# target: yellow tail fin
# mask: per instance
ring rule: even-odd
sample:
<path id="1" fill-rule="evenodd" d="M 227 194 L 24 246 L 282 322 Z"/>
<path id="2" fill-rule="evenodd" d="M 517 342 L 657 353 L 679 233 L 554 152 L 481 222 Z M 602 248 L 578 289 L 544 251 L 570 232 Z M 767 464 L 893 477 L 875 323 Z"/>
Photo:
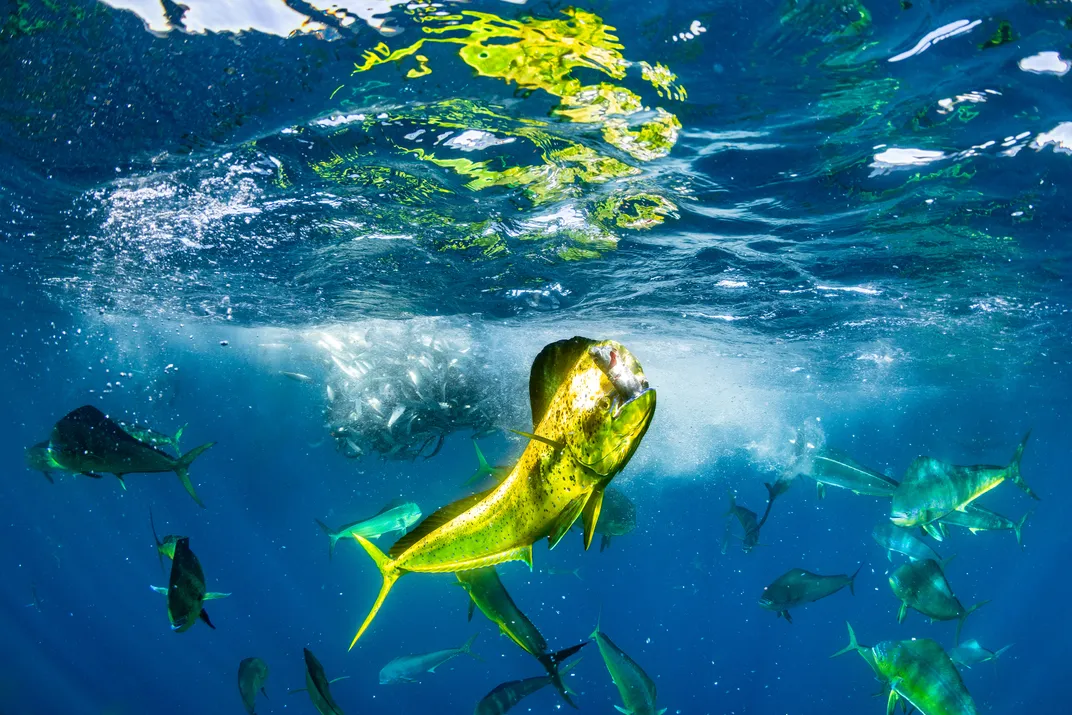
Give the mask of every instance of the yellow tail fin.
<path id="1" fill-rule="evenodd" d="M 354 533 L 354 538 L 366 551 L 373 560 L 380 572 L 383 579 L 383 584 L 378 596 L 365 620 L 357 632 L 349 648 L 352 649 L 369 626 L 381 607 L 391 589 L 402 573 L 395 567 L 393 561 L 368 540 Z"/>

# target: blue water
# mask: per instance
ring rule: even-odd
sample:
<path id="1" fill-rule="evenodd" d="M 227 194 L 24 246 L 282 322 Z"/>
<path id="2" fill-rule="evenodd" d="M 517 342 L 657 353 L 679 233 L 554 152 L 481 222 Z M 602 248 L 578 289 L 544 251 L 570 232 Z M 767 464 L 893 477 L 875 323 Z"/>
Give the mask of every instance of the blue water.
<path id="1" fill-rule="evenodd" d="M 537 543 L 532 572 L 518 562 L 499 568 L 509 592 L 556 649 L 585 640 L 596 624 L 648 672 L 668 713 L 883 713 L 880 685 L 858 656 L 827 657 L 847 644 L 846 619 L 863 643 L 928 636 L 951 648 L 956 623 L 931 623 L 914 611 L 898 626 L 888 560 L 869 534 L 889 513 L 888 503 L 831 488 L 822 502 L 804 477 L 776 502 L 756 550 L 721 549 L 729 488 L 753 511 L 763 512 L 767 482 L 789 469 L 798 427 L 897 479 L 923 453 L 961 464 L 1003 464 L 1030 428 L 1022 472 L 1041 502 L 1004 483 L 980 502 L 1016 520 L 1030 509 L 1022 551 L 1011 534 L 954 532 L 938 548 L 961 602 L 991 601 L 967 620 L 963 634 L 992 650 L 1014 643 L 1000 659 L 962 672 L 980 713 L 1059 713 L 1068 636 L 1063 568 L 1072 553 L 1065 521 L 1070 403 L 1066 179 L 1072 158 L 1070 7 L 1057 2 L 578 3 L 572 26 L 558 4 L 485 1 L 427 9 L 379 1 L 327 17 L 315 2 L 196 3 L 170 25 L 155 2 L 26 1 L 3 8 L 0 28 L 0 359 L 5 367 L 0 452 L 4 481 L 0 560 L 0 713 L 243 713 L 235 682 L 240 659 L 257 655 L 271 670 L 257 713 L 314 711 L 304 693 L 303 646 L 320 658 L 346 713 L 467 712 L 499 682 L 542 674 L 539 666 L 479 614 L 467 624 L 465 594 L 448 575 L 403 578 L 359 646 L 345 650 L 380 586 L 372 561 L 346 542 L 331 561 L 315 518 L 336 526 L 368 516 L 400 496 L 430 511 L 468 493 L 474 431 L 493 465 L 509 463 L 524 447 L 504 429 L 528 429 L 527 370 L 543 344 L 577 334 L 620 340 L 639 358 L 660 400 L 652 428 L 616 484 L 637 504 L 637 529 L 600 554 L 571 533 L 552 553 Z M 68 411 L 85 404 L 171 432 L 188 422 L 182 447 L 218 441 L 191 469 L 206 509 L 199 510 L 172 475 L 129 475 L 125 492 L 113 477 L 45 479 L 25 467 L 22 453 Z M 217 628 L 170 632 L 149 520 L 150 507 L 160 533 L 188 534 L 212 590 L 234 593 L 207 606 Z M 863 564 L 855 587 L 795 611 L 792 626 L 756 605 L 764 586 L 790 568 L 849 574 Z M 378 672 L 392 657 L 458 646 L 476 632 L 479 661 L 460 657 L 416 685 L 379 686 Z M 593 644 L 569 679 L 581 709 L 606 712 L 621 701 Z M 464 56 L 467 45 L 418 39 L 471 37 L 512 27 L 482 46 L 518 50 L 503 70 Z M 639 103 L 612 111 L 579 89 L 600 85 Z M 551 689 L 523 701 L 513 712 L 548 712 L 565 706 Z M 561 37 L 603 37 L 580 66 Z M 663 64 L 677 79 L 662 89 L 649 82 L 640 63 Z M 436 385 L 394 416 L 410 381 Z"/>

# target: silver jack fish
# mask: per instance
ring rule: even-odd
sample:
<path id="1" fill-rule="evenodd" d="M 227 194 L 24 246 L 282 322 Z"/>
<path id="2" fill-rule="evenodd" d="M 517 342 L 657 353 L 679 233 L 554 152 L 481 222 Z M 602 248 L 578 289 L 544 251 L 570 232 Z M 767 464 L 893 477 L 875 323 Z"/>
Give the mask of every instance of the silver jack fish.
<path id="1" fill-rule="evenodd" d="M 931 559 L 920 561 L 908 562 L 897 568 L 889 577 L 890 586 L 894 593 L 902 602 L 898 615 L 898 623 L 903 622 L 909 607 L 934 620 L 958 620 L 955 643 L 959 643 L 960 634 L 965 618 L 988 601 L 982 601 L 966 610 L 954 594 L 938 562 Z"/>
<path id="2" fill-rule="evenodd" d="M 1003 647 L 996 652 L 983 648 L 976 639 L 971 639 L 953 648 L 949 653 L 954 662 L 970 669 L 974 665 L 997 659 L 1010 648 L 1012 644 Z"/>
<path id="3" fill-rule="evenodd" d="M 848 490 L 860 495 L 891 497 L 898 486 L 898 482 L 877 471 L 860 464 L 841 451 L 825 447 L 813 450 L 808 447 L 802 435 L 798 435 L 797 440 L 799 454 L 794 471 L 816 481 L 817 496 L 824 499 L 826 486 L 832 486 Z"/>
<path id="4" fill-rule="evenodd" d="M 1011 531 L 1022 549 L 1022 529 L 1024 524 L 1033 512 L 1028 511 L 1017 523 L 980 505 L 972 503 L 967 505 L 963 511 L 952 511 L 939 519 L 937 523 L 959 526 L 967 529 L 973 534 L 983 531 L 999 531 L 1004 530 Z"/>
<path id="5" fill-rule="evenodd" d="M 657 709 L 656 700 L 656 685 L 640 666 L 635 662 L 600 630 L 597 622 L 597 627 L 590 636 L 597 644 L 609 673 L 621 696 L 624 707 L 615 705 L 615 709 L 626 715 L 663 715 L 667 708 Z"/>
<path id="6" fill-rule="evenodd" d="M 255 715 L 255 701 L 258 690 L 266 698 L 268 697 L 264 687 L 268 674 L 268 668 L 265 662 L 259 658 L 251 657 L 240 661 L 238 676 L 238 686 L 242 700 L 248 715 Z"/>

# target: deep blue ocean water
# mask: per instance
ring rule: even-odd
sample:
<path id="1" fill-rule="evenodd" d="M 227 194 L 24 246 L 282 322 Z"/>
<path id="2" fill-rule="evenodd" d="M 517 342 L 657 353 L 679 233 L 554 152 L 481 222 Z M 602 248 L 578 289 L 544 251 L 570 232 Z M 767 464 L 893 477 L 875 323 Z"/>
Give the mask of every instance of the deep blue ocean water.
<path id="1" fill-rule="evenodd" d="M 956 622 L 931 623 L 914 611 L 899 626 L 888 561 L 869 533 L 890 514 L 888 502 L 831 488 L 823 501 L 803 476 L 775 503 L 756 550 L 722 549 L 728 495 L 761 514 L 768 482 L 789 474 L 798 429 L 897 479 L 920 454 L 964 464 L 1004 464 L 1029 428 L 1022 473 L 1041 501 L 1003 483 L 980 502 L 1016 520 L 1031 509 L 1021 550 L 1011 534 L 954 532 L 936 548 L 964 605 L 990 599 L 963 627 L 990 650 L 1014 644 L 1000 659 L 962 672 L 980 713 L 1061 713 L 1069 621 L 1065 611 L 1070 397 L 1067 180 L 1072 160 L 1072 6 L 1058 2 L 939 2 L 577 3 L 335 4 L 189 1 L 189 12 L 151 2 L 15 1 L 0 16 L 0 359 L 5 367 L 0 454 L 5 487 L 0 523 L 0 713 L 243 713 L 235 682 L 240 659 L 258 655 L 271 670 L 257 713 L 315 712 L 304 693 L 303 647 L 319 656 L 341 709 L 351 713 L 467 713 L 499 682 L 542 674 L 539 666 L 478 613 L 468 624 L 465 594 L 448 575 L 409 575 L 396 586 L 366 637 L 346 651 L 380 584 L 372 561 L 343 541 L 332 560 L 315 518 L 336 526 L 368 516 L 400 496 L 429 512 L 469 493 L 474 430 L 492 464 L 510 464 L 524 446 L 504 429 L 529 429 L 528 366 L 544 344 L 578 334 L 620 340 L 637 356 L 660 399 L 652 427 L 616 484 L 637 504 L 637 528 L 601 553 L 572 533 L 553 551 L 536 544 L 533 571 L 516 561 L 499 568 L 505 586 L 555 649 L 585 641 L 597 623 L 651 675 L 667 713 L 883 713 L 880 686 L 858 656 L 827 657 L 847 644 L 846 620 L 864 643 L 925 636 L 952 647 Z M 25 466 L 22 452 L 83 403 L 170 432 L 187 422 L 182 448 L 218 441 L 190 470 L 207 509 L 199 509 L 170 473 L 95 480 L 58 475 L 53 485 Z M 208 605 L 215 627 L 171 633 L 163 600 L 148 587 L 165 584 L 149 525 L 150 507 L 159 532 L 189 535 L 212 590 L 234 594 Z M 791 625 L 756 605 L 764 586 L 793 566 L 832 575 L 862 567 L 854 588 L 794 611 Z M 458 646 L 475 632 L 481 661 L 460 657 L 416 684 L 379 686 L 377 673 L 392 657 Z M 582 711 L 608 712 L 621 701 L 593 644 L 569 678 Z M 548 712 L 565 707 L 550 688 L 523 701 L 513 712 Z M 396 415 L 407 380 L 436 385 Z"/>

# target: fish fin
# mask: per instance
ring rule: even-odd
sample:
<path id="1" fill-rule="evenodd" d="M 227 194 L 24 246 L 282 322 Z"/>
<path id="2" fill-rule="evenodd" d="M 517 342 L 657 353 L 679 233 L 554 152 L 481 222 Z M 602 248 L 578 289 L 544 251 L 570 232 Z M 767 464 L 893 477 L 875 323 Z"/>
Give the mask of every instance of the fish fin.
<path id="1" fill-rule="evenodd" d="M 901 605 L 898 612 L 898 624 L 902 624 L 907 614 L 908 605 L 906 601 L 902 601 Z"/>
<path id="2" fill-rule="evenodd" d="M 288 691 L 288 694 L 292 695 L 293 694 L 302 693 L 300 692 L 305 692 L 308 690 L 305 688 L 299 688 L 297 689 L 293 689 Z"/>
<path id="3" fill-rule="evenodd" d="M 352 676 L 346 675 L 343 676 L 340 676 L 335 678 L 328 681 L 329 684 L 334 683 L 341 680 L 348 679 Z"/>
<path id="4" fill-rule="evenodd" d="M 435 530 L 468 510 L 489 494 L 491 490 L 486 490 L 463 498 L 438 509 L 423 520 L 411 531 L 398 539 L 388 552 L 388 556 L 393 559 L 398 557 L 414 544 Z"/>
<path id="5" fill-rule="evenodd" d="M 154 586 L 149 586 L 152 590 L 162 595 L 167 596 L 168 592 L 168 588 L 164 587 Z"/>
<path id="6" fill-rule="evenodd" d="M 852 651 L 857 651 L 861 648 L 858 643 L 854 632 L 850 624 L 846 621 L 846 627 L 847 625 L 850 640 L 849 645 L 829 657 L 832 658 L 839 656 Z"/>
<path id="7" fill-rule="evenodd" d="M 887 708 L 886 715 L 892 715 L 896 707 L 899 696 L 893 686 L 901 679 L 896 678 L 891 681 L 889 694 L 887 702 Z"/>
<path id="8" fill-rule="evenodd" d="M 468 605 L 467 622 L 471 622 L 473 618 L 475 612 L 476 602 L 470 596 Z"/>
<path id="9" fill-rule="evenodd" d="M 261 693 L 267 700 L 268 696 L 265 687 L 262 687 L 260 690 Z"/>
<path id="10" fill-rule="evenodd" d="M 538 655 L 537 658 L 547 671 L 553 685 L 570 707 L 576 708 L 575 704 L 568 695 L 576 695 L 562 680 L 562 676 L 566 674 L 581 660 L 580 658 L 560 668 L 561 663 L 590 642 L 587 641 L 553 653 Z"/>
<path id="11" fill-rule="evenodd" d="M 188 423 L 181 425 L 178 429 L 172 439 L 172 445 L 176 452 L 180 452 L 179 442 L 184 430 L 188 427 Z"/>
<path id="12" fill-rule="evenodd" d="M 584 534 L 584 548 L 588 551 L 595 534 L 595 529 L 601 513 L 601 509 L 604 496 L 604 489 L 599 488 L 592 493 L 585 505 L 582 514 Z"/>
<path id="13" fill-rule="evenodd" d="M 97 473 L 91 472 L 79 472 L 79 475 L 95 479 L 102 479 L 103 475 Z"/>
<path id="14" fill-rule="evenodd" d="M 159 539 L 154 524 L 151 506 L 149 510 L 151 528 L 156 546 L 159 564 L 162 572 L 164 571 L 163 560 L 163 550 L 162 552 L 163 544 Z"/>
<path id="15" fill-rule="evenodd" d="M 471 650 L 473 644 L 480 633 L 474 633 L 460 648 L 461 652 L 472 657 L 477 660 L 483 662 L 482 658 Z"/>
<path id="16" fill-rule="evenodd" d="M 188 493 L 200 507 L 205 508 L 205 505 L 197 494 L 189 477 L 188 468 L 195 459 L 210 448 L 216 444 L 216 442 L 211 442 L 195 448 L 191 450 L 177 459 L 175 465 L 174 470 L 179 479 Z"/>
<path id="17" fill-rule="evenodd" d="M 46 479 L 47 479 L 50 484 L 54 484 L 55 483 L 54 479 L 49 471 L 44 471 L 43 469 L 42 474 Z"/>
<path id="18" fill-rule="evenodd" d="M 850 578 L 848 583 L 851 595 L 855 595 L 854 587 L 854 583 L 855 579 L 859 573 L 862 568 L 862 563 Z"/>
<path id="19" fill-rule="evenodd" d="M 127 490 L 127 486 L 124 479 L 124 475 L 116 473 L 115 475 L 120 483 L 123 490 L 125 491 Z"/>
<path id="20" fill-rule="evenodd" d="M 971 534 L 975 535 L 981 531 L 983 530 L 978 528 L 973 527 L 969 527 L 968 529 Z"/>
<path id="21" fill-rule="evenodd" d="M 529 388 L 533 425 L 534 430 L 543 419 L 554 395 L 570 371 L 586 351 L 598 342 L 578 335 L 570 339 L 560 340 L 549 344 L 542 349 L 535 359 L 530 370 Z"/>
<path id="22" fill-rule="evenodd" d="M 1010 463 L 1007 468 L 1009 475 L 1009 479 L 1027 494 L 1034 499 L 1039 500 L 1040 498 L 1026 483 L 1022 477 L 1020 467 L 1024 449 L 1031 435 L 1031 431 L 1029 430 L 1018 446 Z"/>
<path id="23" fill-rule="evenodd" d="M 888 561 L 892 562 L 892 555 L 893 551 L 891 550 L 887 550 L 887 557 Z"/>
<path id="24" fill-rule="evenodd" d="M 941 543 L 945 539 L 938 528 L 931 523 L 923 524 L 921 526 L 925 533 Z"/>
<path id="25" fill-rule="evenodd" d="M 969 615 L 984 605 L 989 604 L 989 599 L 978 602 L 964 612 L 958 622 L 955 637 L 954 646 L 959 645 L 961 632 L 964 622 Z"/>
<path id="26" fill-rule="evenodd" d="M 226 593 L 218 592 L 206 592 L 203 600 L 216 600 L 228 597 L 232 595 L 230 592 Z"/>
<path id="27" fill-rule="evenodd" d="M 383 583 L 380 592 L 369 613 L 357 632 L 349 648 L 351 650 L 371 623 L 376 615 L 394 584 L 402 573 L 394 565 L 393 561 L 368 540 L 355 534 L 354 538 L 365 550 L 373 560 L 383 579 Z"/>
<path id="28" fill-rule="evenodd" d="M 826 490 L 825 485 L 821 482 L 816 482 L 817 491 L 817 495 L 820 500 L 824 499 L 826 494 Z"/>
<path id="29" fill-rule="evenodd" d="M 950 563 L 956 558 L 957 554 L 954 554 L 942 559 L 938 562 L 939 566 L 944 573 L 949 563 Z"/>
<path id="30" fill-rule="evenodd" d="M 554 440 L 532 433 L 511 429 L 507 430 L 520 436 L 525 437 L 531 440 L 537 441 L 552 447 L 558 452 L 564 450 L 566 445 L 563 442 Z"/>
<path id="31" fill-rule="evenodd" d="M 483 478 L 490 475 L 494 472 L 493 468 L 487 462 L 475 439 L 473 443 L 478 462 L 478 466 L 471 477 L 465 483 L 466 487 L 472 485 L 478 482 Z"/>
<path id="32" fill-rule="evenodd" d="M 1019 546 L 1023 549 L 1022 536 L 1022 528 L 1029 517 L 1033 514 L 1033 510 L 1026 513 L 1013 527 L 1013 531 Z"/>
<path id="33" fill-rule="evenodd" d="M 326 525 L 318 519 L 313 519 L 328 536 L 330 540 L 329 549 L 329 562 L 333 557 L 333 552 L 338 539 L 338 535 Z"/>
<path id="34" fill-rule="evenodd" d="M 610 546 L 611 542 L 611 536 L 607 535 L 603 535 L 601 539 L 600 550 L 601 553 Z"/>
<path id="35" fill-rule="evenodd" d="M 624 715 L 633 715 L 633 711 L 629 710 L 617 705 L 613 706 L 616 710 Z"/>
<path id="36" fill-rule="evenodd" d="M 569 530 L 573 523 L 579 517 L 591 495 L 592 494 L 583 494 L 570 501 L 559 515 L 553 524 L 548 538 L 549 542 L 549 549 L 553 549 Z"/>
<path id="37" fill-rule="evenodd" d="M 212 623 L 206 610 L 202 609 L 199 615 L 200 620 L 201 620 L 209 627 L 215 631 L 216 628 Z"/>
<path id="38" fill-rule="evenodd" d="M 793 622 L 790 612 L 788 610 L 784 610 L 779 612 L 779 616 L 784 617 L 788 624 L 792 624 Z"/>
<path id="39" fill-rule="evenodd" d="M 1012 643 L 1001 648 L 993 654 L 993 658 L 995 659 L 999 658 L 1002 654 L 1012 647 Z"/>

